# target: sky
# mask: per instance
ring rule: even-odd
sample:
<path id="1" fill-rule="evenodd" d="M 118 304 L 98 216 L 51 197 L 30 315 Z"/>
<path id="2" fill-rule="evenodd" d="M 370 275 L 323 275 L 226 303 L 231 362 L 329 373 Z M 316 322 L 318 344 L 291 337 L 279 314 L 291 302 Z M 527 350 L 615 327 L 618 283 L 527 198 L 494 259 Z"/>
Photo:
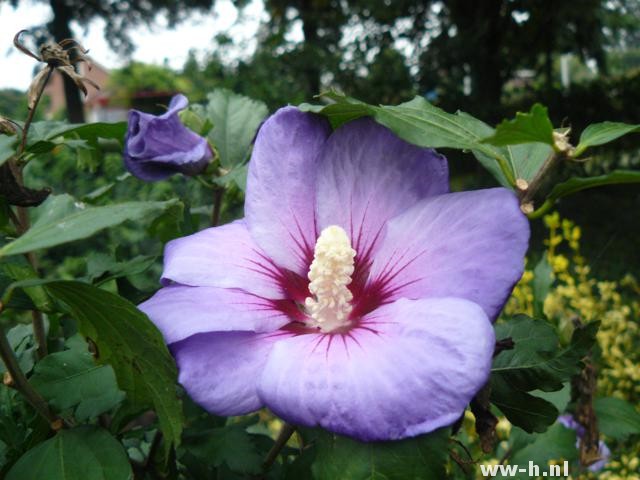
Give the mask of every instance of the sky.
<path id="1" fill-rule="evenodd" d="M 212 48 L 214 35 L 223 32 L 231 36 L 237 46 L 237 51 L 227 53 L 237 57 L 250 55 L 255 48 L 255 36 L 261 21 L 267 16 L 261 0 L 253 0 L 240 14 L 229 0 L 216 0 L 214 10 L 207 14 L 194 14 L 186 21 L 180 24 L 173 30 L 166 28 L 166 18 L 158 18 L 154 26 L 150 28 L 143 25 L 131 32 L 131 36 L 136 49 L 132 55 L 132 59 L 150 63 L 167 63 L 174 68 L 182 68 L 190 49 L 194 49 L 201 55 Z M 51 10 L 47 3 L 21 1 L 18 8 L 14 10 L 7 2 L 0 2 L 0 88 L 14 88 L 26 90 L 30 82 L 36 61 L 13 48 L 13 37 L 17 31 L 45 23 L 50 20 Z M 108 46 L 103 36 L 103 28 L 104 22 L 98 19 L 92 22 L 86 32 L 82 27 L 72 24 L 72 29 L 77 40 L 86 48 L 90 49 L 90 56 L 98 63 L 108 68 L 116 68 L 125 64 L 126 60 L 118 57 Z"/>

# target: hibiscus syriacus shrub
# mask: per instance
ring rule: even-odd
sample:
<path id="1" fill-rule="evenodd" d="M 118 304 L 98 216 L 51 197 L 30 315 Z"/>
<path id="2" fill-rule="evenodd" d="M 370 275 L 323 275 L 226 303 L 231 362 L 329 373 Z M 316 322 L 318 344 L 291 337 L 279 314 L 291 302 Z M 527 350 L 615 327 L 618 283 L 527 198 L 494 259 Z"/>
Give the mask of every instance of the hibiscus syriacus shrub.
<path id="1" fill-rule="evenodd" d="M 0 119 L 0 226 L 1 350 L 5 384 L 0 390 L 0 462 L 4 479 L 252 478 L 297 479 L 474 478 L 480 466 L 559 463 L 576 475 L 590 475 L 607 467 L 615 447 L 638 438 L 640 423 L 638 411 L 622 398 L 606 397 L 598 387 L 597 317 L 546 318 L 545 301 L 556 279 L 558 256 L 548 255 L 526 267 L 531 225 L 564 196 L 603 184 L 638 182 L 638 171 L 616 171 L 601 177 L 568 178 L 552 184 L 563 163 L 581 159 L 589 149 L 627 134 L 635 127 L 609 122 L 588 127 L 576 142 L 567 130 L 554 129 L 540 104 L 493 128 L 468 114 L 447 114 L 420 97 L 399 106 L 372 106 L 332 91 L 314 105 L 286 106 L 270 114 L 262 103 L 221 89 L 196 106 L 178 94 L 159 115 L 131 110 L 128 122 L 75 125 Z M 495 178 L 494 188 L 451 192 L 446 152 L 455 148 L 475 157 Z M 74 182 L 47 183 L 46 161 L 77 161 L 101 173 L 88 190 L 74 190 Z M 29 94 L 33 112 L 49 75 L 44 72 Z M 517 282 L 522 281 L 505 314 L 503 310 Z M 104 153 L 116 143 L 118 155 Z M 36 172 L 42 188 L 31 186 Z M 123 192 L 138 192 L 120 202 Z"/>

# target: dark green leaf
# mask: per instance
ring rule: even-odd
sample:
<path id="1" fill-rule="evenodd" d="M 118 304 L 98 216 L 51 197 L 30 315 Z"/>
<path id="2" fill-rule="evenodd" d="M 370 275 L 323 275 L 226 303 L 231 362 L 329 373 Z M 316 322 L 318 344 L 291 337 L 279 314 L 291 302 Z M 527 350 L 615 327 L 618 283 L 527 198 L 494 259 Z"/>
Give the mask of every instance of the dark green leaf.
<path id="1" fill-rule="evenodd" d="M 104 430 L 96 427 L 83 426 L 70 430 L 62 430 L 53 437 L 25 453 L 16 463 L 7 474 L 6 480 L 128 480 L 134 478 L 125 452 L 121 444 Z"/>
<path id="2" fill-rule="evenodd" d="M 640 131 L 640 125 L 635 125 L 616 122 L 605 122 L 589 125 L 582 133 L 579 142 L 573 156 L 578 156 L 584 152 L 589 147 L 605 144 L 629 133 Z"/>
<path id="3" fill-rule="evenodd" d="M 491 387 L 491 401 L 507 418 L 510 422 L 528 432 L 544 432 L 557 418 L 559 413 L 555 406 L 548 401 L 521 390 L 515 385 L 509 383 L 507 379 L 499 375 L 492 375 L 490 383 Z"/>
<path id="4" fill-rule="evenodd" d="M 362 443 L 348 438 L 334 435 L 324 431 L 319 434 L 316 447 L 317 453 L 312 468 L 314 479 L 319 480 L 382 480 L 433 479 L 445 478 L 445 466 L 448 456 L 448 429 L 442 429 L 430 434 L 406 440 L 391 442 Z"/>
<path id="5" fill-rule="evenodd" d="M 576 447 L 576 435 L 575 431 L 566 428 L 559 424 L 555 424 L 544 433 L 535 436 L 532 442 L 513 453 L 509 460 L 509 465 L 515 465 L 526 468 L 528 472 L 518 472 L 514 475 L 504 476 L 499 475 L 494 478 L 516 478 L 527 479 L 531 478 L 528 473 L 529 462 L 531 462 L 539 468 L 540 475 L 547 476 L 544 472 L 549 472 L 549 461 L 553 460 L 557 461 L 564 460 L 571 462 L 578 459 L 578 451 Z M 561 464 L 561 474 L 563 466 L 565 465 Z"/>
<path id="6" fill-rule="evenodd" d="M 503 377 L 509 385 L 526 392 L 536 389 L 547 391 L 553 391 L 561 389 L 564 383 L 580 371 L 582 367 L 581 360 L 588 352 L 594 342 L 599 322 L 594 322 L 574 331 L 570 345 L 564 349 L 559 349 L 559 340 L 553 328 L 545 321 L 532 319 L 522 315 L 512 318 L 507 323 L 496 324 L 496 339 L 511 337 L 515 344 L 515 348 L 501 352 L 494 360 L 491 374 Z"/>
<path id="7" fill-rule="evenodd" d="M 571 399 L 571 387 L 570 382 L 566 382 L 563 386 L 563 388 L 559 390 L 551 392 L 547 392 L 540 390 L 534 390 L 528 393 L 541 398 L 551 403 L 556 407 L 559 412 L 563 412 L 566 410 L 569 403 Z"/>
<path id="8" fill-rule="evenodd" d="M 15 150 L 14 145 L 17 140 L 17 136 L 0 135 L 0 166 L 6 162 L 10 158 L 15 154 Z"/>
<path id="9" fill-rule="evenodd" d="M 35 363 L 36 346 L 33 336 L 33 328 L 31 324 L 27 325 L 19 324 L 9 329 L 6 333 L 7 338 L 17 358 L 22 371 L 26 374 L 30 373 Z M 0 362 L 0 372 L 4 372 L 5 368 L 4 363 Z"/>
<path id="10" fill-rule="evenodd" d="M 73 407 L 76 420 L 82 422 L 95 417 L 114 408 L 124 399 L 124 393 L 118 389 L 115 375 L 112 368 L 108 365 L 96 365 L 92 356 L 88 351 L 85 344 L 83 349 L 74 349 L 52 353 L 37 363 L 30 381 L 34 387 L 53 407 L 62 412 Z"/>
<path id="11" fill-rule="evenodd" d="M 167 450 L 180 442 L 183 421 L 181 405 L 176 392 L 176 383 L 177 371 L 173 359 L 169 353 L 160 333 L 144 314 L 128 301 L 119 296 L 80 282 L 52 282 L 46 287 L 52 296 L 66 304 L 68 311 L 78 322 L 79 329 L 83 336 L 90 338 L 97 346 L 97 362 L 103 364 L 110 364 L 114 369 L 120 388 L 125 391 L 130 404 L 154 408 L 158 415 L 161 428 L 165 437 Z"/>
<path id="12" fill-rule="evenodd" d="M 39 278 L 31 266 L 25 261 L 19 261 L 13 262 L 12 259 L 0 265 L 0 284 L 3 284 L 3 278 L 7 278 L 11 280 L 7 285 L 3 285 L 6 289 L 11 283 L 32 280 L 36 280 Z M 33 308 L 46 312 L 51 310 L 52 306 L 50 300 L 42 286 L 25 286 L 19 290 L 25 293 L 31 300 Z M 3 287 L 0 291 L 4 291 Z"/>
<path id="13" fill-rule="evenodd" d="M 509 120 L 505 120 L 497 126 L 494 134 L 483 139 L 481 142 L 499 146 L 513 145 L 538 142 L 552 146 L 554 145 L 553 130 L 553 126 L 548 116 L 547 108 L 539 104 L 534 104 L 528 113 L 517 112 L 515 119 Z"/>
<path id="14" fill-rule="evenodd" d="M 599 398 L 594 401 L 594 407 L 598 421 L 598 425 L 601 432 L 608 436 L 616 439 L 623 440 L 630 435 L 640 434 L 640 414 L 633 405 L 624 400 L 607 396 L 606 398 Z"/>
<path id="15" fill-rule="evenodd" d="M 534 218 L 538 218 L 548 211 L 555 203 L 558 199 L 578 192 L 582 190 L 601 186 L 619 184 L 629 184 L 640 183 L 640 171 L 626 170 L 615 170 L 607 174 L 591 177 L 574 177 L 565 182 L 561 183 L 555 185 L 542 206 L 530 217 Z"/>
<path id="16" fill-rule="evenodd" d="M 188 452 L 207 464 L 215 467 L 219 467 L 224 464 L 234 472 L 249 474 L 256 474 L 261 473 L 263 458 L 258 451 L 251 435 L 238 425 L 231 425 L 225 427 L 208 429 L 185 435 L 184 442 L 184 447 Z"/>
<path id="17" fill-rule="evenodd" d="M 514 424 L 529 432 L 535 431 L 541 432 L 557 418 L 558 410 L 548 400 L 526 393 L 534 390 L 553 391 L 562 389 L 565 383 L 582 368 L 581 360 L 593 345 L 599 322 L 594 322 L 575 330 L 570 343 L 565 349 L 560 348 L 558 338 L 553 328 L 545 321 L 532 319 L 522 315 L 515 317 L 504 323 L 496 324 L 496 336 L 498 340 L 511 337 L 515 345 L 513 349 L 503 351 L 494 358 L 491 379 L 491 400 L 507 417 Z"/>
<path id="18" fill-rule="evenodd" d="M 87 260 L 87 277 L 91 282 L 100 281 L 97 283 L 103 283 L 113 279 L 131 275 L 136 275 L 144 272 L 154 263 L 157 257 L 153 256 L 137 256 L 127 261 L 119 262 L 110 256 L 105 254 L 97 253 L 91 253 Z"/>
<path id="19" fill-rule="evenodd" d="M 207 117 L 214 126 L 208 136 L 218 152 L 222 166 L 228 168 L 241 164 L 248 158 L 251 143 L 260 124 L 267 115 L 268 110 L 265 104 L 225 89 L 218 89 L 208 95 L 208 104 L 206 108 Z"/>
<path id="20" fill-rule="evenodd" d="M 50 197 L 40 208 L 42 212 L 38 219 L 30 229 L 23 235 L 0 249 L 0 256 L 13 255 L 51 247 L 88 237 L 103 229 L 115 226 L 126 221 L 141 221 L 156 217 L 170 208 L 180 204 L 177 200 L 162 202 L 130 202 L 119 204 L 95 207 L 91 207 L 81 202 L 77 202 L 67 195 Z"/>

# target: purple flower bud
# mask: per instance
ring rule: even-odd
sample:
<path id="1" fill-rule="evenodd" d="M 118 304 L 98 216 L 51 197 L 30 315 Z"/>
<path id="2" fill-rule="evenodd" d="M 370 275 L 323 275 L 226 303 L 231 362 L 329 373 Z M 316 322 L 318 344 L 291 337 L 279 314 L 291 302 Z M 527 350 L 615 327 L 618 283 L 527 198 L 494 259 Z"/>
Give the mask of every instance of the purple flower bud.
<path id="1" fill-rule="evenodd" d="M 213 155 L 206 139 L 198 135 L 184 126 L 180 120 L 178 112 L 186 108 L 189 102 L 184 95 L 180 94 L 173 97 L 169 105 L 168 111 L 162 115 L 156 116 L 135 110 L 129 111 L 128 127 L 123 155 L 126 169 L 135 176 L 146 181 L 155 181 L 165 179 L 176 173 L 181 173 L 185 175 L 196 175 L 202 172 L 207 166 Z"/>

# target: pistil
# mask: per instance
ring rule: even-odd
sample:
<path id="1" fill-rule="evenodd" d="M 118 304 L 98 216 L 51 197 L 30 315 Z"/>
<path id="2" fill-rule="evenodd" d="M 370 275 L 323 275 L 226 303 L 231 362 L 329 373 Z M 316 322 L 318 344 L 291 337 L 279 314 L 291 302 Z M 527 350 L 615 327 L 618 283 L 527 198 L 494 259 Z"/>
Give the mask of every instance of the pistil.
<path id="1" fill-rule="evenodd" d="M 322 231 L 315 245 L 314 256 L 308 275 L 310 281 L 309 290 L 312 296 L 305 299 L 305 306 L 310 319 L 309 324 L 327 333 L 341 329 L 349 326 L 349 316 L 352 310 L 352 295 L 348 287 L 352 280 L 351 276 L 354 271 L 354 260 L 356 252 L 352 247 L 348 236 L 342 228 L 334 225 L 326 228 Z"/>

